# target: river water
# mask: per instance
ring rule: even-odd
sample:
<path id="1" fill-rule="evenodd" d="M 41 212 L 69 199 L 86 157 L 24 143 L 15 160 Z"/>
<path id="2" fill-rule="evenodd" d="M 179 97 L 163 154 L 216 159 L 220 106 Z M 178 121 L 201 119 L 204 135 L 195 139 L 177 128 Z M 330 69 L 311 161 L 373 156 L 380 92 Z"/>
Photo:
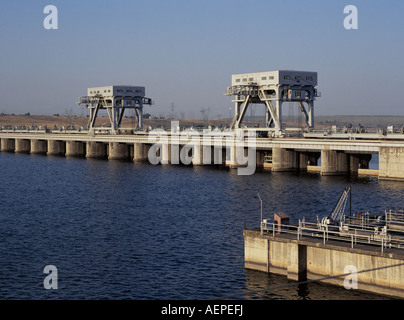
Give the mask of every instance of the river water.
<path id="1" fill-rule="evenodd" d="M 264 290 L 272 287 L 292 283 L 284 277 L 244 269 L 243 226 L 258 227 L 260 217 L 260 205 L 257 192 L 263 200 L 264 217 L 271 217 L 273 212 L 284 211 L 291 217 L 292 224 L 305 215 L 307 220 L 328 215 L 346 185 L 352 186 L 352 209 L 382 214 L 385 209 L 403 207 L 404 182 L 382 181 L 371 178 L 328 177 L 311 174 L 258 172 L 250 176 L 238 176 L 236 170 L 219 169 L 214 167 L 166 166 L 138 163 L 5 153 L 0 153 L 0 299 L 271 299 L 382 299 L 382 296 L 316 283 L 293 285 L 277 290 Z M 46 289 L 44 283 L 48 275 L 43 269 L 50 264 L 57 269 L 57 289 Z"/>

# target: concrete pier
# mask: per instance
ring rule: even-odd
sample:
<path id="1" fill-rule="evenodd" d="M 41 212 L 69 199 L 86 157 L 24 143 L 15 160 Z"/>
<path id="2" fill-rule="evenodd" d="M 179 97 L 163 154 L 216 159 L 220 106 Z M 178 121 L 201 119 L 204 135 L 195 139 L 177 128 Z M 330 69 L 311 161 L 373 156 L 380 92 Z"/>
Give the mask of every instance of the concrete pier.
<path id="1" fill-rule="evenodd" d="M 346 153 L 334 150 L 330 150 L 324 149 L 326 150 L 321 150 L 321 175 L 336 175 L 347 174 L 349 171 L 349 158 Z"/>
<path id="2" fill-rule="evenodd" d="M 88 141 L 86 144 L 86 158 L 97 158 L 102 159 L 107 157 L 107 145 L 101 142 L 92 141 Z"/>
<path id="3" fill-rule="evenodd" d="M 144 162 L 148 160 L 148 149 L 146 144 L 138 143 L 134 143 L 133 150 L 133 161 L 136 162 Z"/>
<path id="4" fill-rule="evenodd" d="M 171 163 L 171 145 L 168 143 L 162 143 L 160 146 L 160 150 L 161 164 L 163 165 L 167 165 Z"/>
<path id="5" fill-rule="evenodd" d="M 206 147 L 200 144 L 197 144 L 193 146 L 192 153 L 193 151 L 192 159 L 192 163 L 194 166 L 208 164 L 212 164 L 211 159 L 210 150 L 208 151 L 209 153 L 209 155 L 208 154 L 206 151 Z M 208 155 L 209 157 L 209 159 L 208 160 Z"/>
<path id="6" fill-rule="evenodd" d="M 298 154 L 294 150 L 290 150 L 277 147 L 276 147 L 272 149 L 272 171 L 276 172 L 287 171 L 294 171 L 298 169 Z"/>
<path id="7" fill-rule="evenodd" d="M 379 179 L 385 179 L 404 180 L 404 147 L 380 147 L 379 156 Z"/>
<path id="8" fill-rule="evenodd" d="M 268 234 L 261 235 L 259 230 L 244 230 L 245 250 L 245 268 L 284 275 L 289 279 L 299 281 L 319 279 L 323 282 L 339 286 L 344 286 L 344 282 L 347 272 L 346 266 L 355 266 L 358 272 L 357 277 L 358 289 L 375 293 L 389 295 L 404 298 L 404 255 L 401 249 L 391 249 L 387 252 L 382 252 L 370 246 L 362 245 L 356 245 L 353 249 L 349 244 L 336 241 L 328 241 L 324 243 L 320 240 L 309 239 L 303 240 L 298 240 L 287 235 L 274 237 Z M 345 278 L 336 276 L 345 274 Z M 372 270 L 368 272 L 359 272 L 364 270 Z"/>
<path id="9" fill-rule="evenodd" d="M 1 138 L 1 148 L 0 150 L 3 152 L 14 152 L 15 148 L 15 139 Z"/>
<path id="10" fill-rule="evenodd" d="M 65 155 L 69 157 L 84 157 L 86 154 L 86 143 L 85 143 L 81 141 L 67 141 L 66 144 L 66 151 Z"/>
<path id="11" fill-rule="evenodd" d="M 263 168 L 264 166 L 264 162 L 265 152 L 260 150 L 257 150 L 256 153 L 256 162 L 257 168 Z"/>
<path id="12" fill-rule="evenodd" d="M 111 160 L 125 160 L 129 159 L 129 146 L 125 143 L 114 142 L 110 142 L 109 145 L 109 150 L 108 159 Z"/>
<path id="13" fill-rule="evenodd" d="M 231 169 L 235 169 L 241 167 L 245 167 L 249 165 L 253 166 L 257 164 L 257 150 L 241 146 L 235 145 L 230 145 L 225 149 L 226 151 L 225 165 Z M 260 159 L 263 165 L 263 155 Z M 249 160 L 253 162 L 252 164 L 249 164 Z M 251 155 L 250 152 L 254 152 Z"/>
<path id="14" fill-rule="evenodd" d="M 238 167 L 237 156 L 237 147 L 235 146 L 227 146 L 227 153 L 228 155 L 225 163 L 230 169 L 234 169 Z"/>
<path id="15" fill-rule="evenodd" d="M 30 153 L 33 154 L 46 154 L 47 152 L 47 144 L 48 144 L 46 140 L 42 140 L 34 139 L 32 141 L 31 139 L 31 144 Z"/>
<path id="16" fill-rule="evenodd" d="M 31 141 L 27 139 L 15 139 L 15 148 L 14 152 L 19 153 L 30 153 L 31 147 Z"/>
<path id="17" fill-rule="evenodd" d="M 118 159 L 131 159 L 135 162 L 146 161 L 155 164 L 216 165 L 224 165 L 231 168 L 248 167 L 254 167 L 255 161 L 255 168 L 264 167 L 274 172 L 291 171 L 305 171 L 322 175 L 366 175 L 377 176 L 381 179 L 404 180 L 404 141 L 382 140 L 349 140 L 286 138 L 273 139 L 263 138 L 256 138 L 251 146 L 247 137 L 236 139 L 228 136 L 202 137 L 191 135 L 177 135 L 173 137 L 167 135 L 111 135 L 69 134 L 13 132 L 4 132 L 0 132 L 0 150 L 4 152 L 22 152 L 45 153 L 49 155 L 62 155 L 78 157 Z M 379 171 L 369 170 L 369 163 L 373 154 L 379 154 Z M 321 154 L 321 165 L 317 162 Z"/>
<path id="18" fill-rule="evenodd" d="M 301 171 L 308 171 L 308 167 L 311 166 L 317 166 L 318 160 L 320 158 L 321 152 L 299 152 L 298 157 L 299 157 L 299 161 L 298 163 L 300 172 Z"/>
<path id="19" fill-rule="evenodd" d="M 47 153 L 47 155 L 51 155 L 64 156 L 66 152 L 66 142 L 62 141 L 54 140 L 48 140 Z"/>

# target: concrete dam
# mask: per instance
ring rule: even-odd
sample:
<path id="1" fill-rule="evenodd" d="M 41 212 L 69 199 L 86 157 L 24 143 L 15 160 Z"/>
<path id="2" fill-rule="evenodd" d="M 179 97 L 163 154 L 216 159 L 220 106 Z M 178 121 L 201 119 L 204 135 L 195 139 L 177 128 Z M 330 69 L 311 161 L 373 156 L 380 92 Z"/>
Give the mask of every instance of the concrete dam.
<path id="1" fill-rule="evenodd" d="M 117 160 L 148 161 L 153 164 L 221 165 L 239 169 L 240 174 L 253 174 L 256 168 L 265 168 L 274 172 L 291 171 L 317 172 L 322 175 L 372 175 L 384 179 L 404 180 L 404 132 L 377 132 L 373 134 L 362 132 L 324 132 L 314 132 L 314 101 L 322 95 L 317 91 L 317 72 L 289 70 L 276 70 L 272 71 L 232 75 L 231 84 L 224 93 L 228 96 L 233 96 L 234 108 L 234 116 L 229 129 L 222 131 L 217 129 L 200 132 L 191 129 L 180 131 L 178 121 L 172 122 L 169 133 L 159 128 L 148 132 L 143 129 L 143 106 L 153 105 L 153 100 L 146 97 L 145 87 L 139 86 L 116 85 L 87 88 L 87 95 L 78 98 L 77 103 L 86 107 L 89 111 L 89 120 L 86 131 L 34 130 L 18 130 L 11 128 L 0 128 L 0 151 L 8 152 L 56 155 Z M 298 135 L 292 133 L 295 128 L 287 128 L 282 120 L 282 106 L 285 102 L 297 104 L 306 126 L 305 133 L 300 127 Z M 246 128 L 242 123 L 249 107 L 254 104 L 262 104 L 265 110 L 265 126 L 261 128 Z M 121 125 L 126 110 L 132 110 L 137 126 L 127 135 Z M 97 127 L 96 120 L 100 111 L 106 111 L 110 122 L 109 127 Z M 369 163 L 373 154 L 378 154 L 378 170 L 369 170 Z"/>
<path id="2" fill-rule="evenodd" d="M 258 138 L 233 134 L 212 134 L 196 135 L 179 133 L 159 134 L 151 132 L 147 134 L 119 135 L 105 135 L 101 134 L 93 135 L 84 133 L 70 134 L 38 132 L 20 132 L 0 131 L 0 152 L 26 153 L 93 158 L 102 158 L 114 160 L 148 161 L 155 164 L 221 165 L 233 168 L 248 166 L 255 168 L 265 168 L 274 172 L 291 171 L 302 171 L 317 172 L 322 175 L 351 175 L 364 174 L 375 175 L 382 179 L 404 180 L 404 141 L 396 140 L 366 140 L 291 138 Z M 369 170 L 369 162 L 373 154 L 379 154 L 379 170 Z M 180 158 L 183 153 L 187 157 L 187 162 Z"/>

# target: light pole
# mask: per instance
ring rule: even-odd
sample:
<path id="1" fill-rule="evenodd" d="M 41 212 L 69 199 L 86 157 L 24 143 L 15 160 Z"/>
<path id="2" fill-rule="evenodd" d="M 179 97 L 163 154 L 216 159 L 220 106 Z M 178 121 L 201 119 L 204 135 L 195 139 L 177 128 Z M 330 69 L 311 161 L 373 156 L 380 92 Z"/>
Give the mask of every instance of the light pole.
<path id="1" fill-rule="evenodd" d="M 263 211 L 262 200 L 258 192 L 257 194 L 260 201 L 261 207 L 261 213 L 260 226 L 260 230 L 262 236 L 263 233 L 262 223 L 263 221 Z"/>

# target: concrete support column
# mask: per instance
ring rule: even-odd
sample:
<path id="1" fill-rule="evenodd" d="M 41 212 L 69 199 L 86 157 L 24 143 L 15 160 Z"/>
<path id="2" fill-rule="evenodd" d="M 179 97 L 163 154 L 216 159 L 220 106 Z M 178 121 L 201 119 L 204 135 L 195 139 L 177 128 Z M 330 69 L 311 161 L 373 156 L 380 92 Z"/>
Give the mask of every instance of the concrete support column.
<path id="1" fill-rule="evenodd" d="M 226 165 L 226 148 L 221 146 L 214 146 L 213 149 L 213 163 L 216 165 L 222 166 Z"/>
<path id="2" fill-rule="evenodd" d="M 101 142 L 89 141 L 86 144 L 86 158 L 106 158 L 107 156 L 107 145 Z"/>
<path id="3" fill-rule="evenodd" d="M 257 270 L 265 272 L 270 272 L 270 241 L 261 237 L 249 236 L 246 233 L 244 236 L 244 254 L 245 268 Z"/>
<path id="4" fill-rule="evenodd" d="M 15 146 L 15 141 L 14 139 L 2 138 L 1 139 L 1 151 L 4 152 L 14 152 Z"/>
<path id="5" fill-rule="evenodd" d="M 228 157 L 228 158 L 226 161 L 226 166 L 227 166 L 231 169 L 237 168 L 238 167 L 237 158 L 237 148 L 235 144 L 234 144 L 227 147 Z"/>
<path id="6" fill-rule="evenodd" d="M 348 173 L 349 169 L 349 156 L 343 152 L 332 150 L 321 150 L 321 175 L 337 175 L 344 174 Z"/>
<path id="7" fill-rule="evenodd" d="M 307 276 L 307 247 L 304 245 L 300 245 L 295 242 L 289 242 L 287 245 L 287 278 L 296 281 L 302 281 L 306 280 Z"/>
<path id="8" fill-rule="evenodd" d="M 211 150 L 215 148 L 213 148 L 209 145 L 207 145 L 197 144 L 193 146 L 193 151 L 192 164 L 195 165 L 209 165 L 214 164 L 214 151 L 216 150 Z M 219 158 L 218 161 L 220 160 Z"/>
<path id="9" fill-rule="evenodd" d="M 296 151 L 276 147 L 272 149 L 272 171 L 292 171 L 297 170 L 298 166 L 298 155 Z"/>
<path id="10" fill-rule="evenodd" d="M 171 158 L 171 145 L 167 143 L 162 143 L 160 148 L 161 164 L 164 165 L 170 164 Z"/>
<path id="11" fill-rule="evenodd" d="M 129 148 L 127 144 L 126 143 L 110 142 L 109 145 L 109 152 L 108 159 L 111 160 L 125 160 L 129 158 Z"/>
<path id="12" fill-rule="evenodd" d="M 86 152 L 86 144 L 85 142 L 77 141 L 66 141 L 66 156 L 77 157 L 81 157 L 85 156 Z"/>
<path id="13" fill-rule="evenodd" d="M 141 143 L 134 143 L 133 160 L 135 162 L 140 162 L 147 161 L 148 157 L 147 158 L 147 153 L 145 149 L 145 144 Z"/>
<path id="14" fill-rule="evenodd" d="M 31 148 L 31 144 L 30 140 L 24 139 L 15 139 L 15 152 L 18 153 L 30 153 Z"/>
<path id="15" fill-rule="evenodd" d="M 307 171 L 307 167 L 310 166 L 317 166 L 318 158 L 320 157 L 320 153 L 310 152 L 299 152 L 298 155 L 298 159 L 299 170 L 303 171 Z"/>
<path id="16" fill-rule="evenodd" d="M 52 140 L 48 140 L 47 151 L 47 155 L 62 155 L 64 156 L 66 152 L 66 142 L 64 141 Z"/>
<path id="17" fill-rule="evenodd" d="M 257 150 L 256 153 L 256 166 L 259 167 L 263 167 L 264 165 L 264 158 L 265 152 L 260 150 Z"/>
<path id="18" fill-rule="evenodd" d="M 356 175 L 358 174 L 360 168 L 361 169 L 369 169 L 369 163 L 371 159 L 372 155 L 370 154 L 349 154 L 349 165 L 350 173 Z"/>
<path id="19" fill-rule="evenodd" d="M 31 146 L 30 153 L 33 154 L 46 154 L 47 152 L 47 141 L 45 140 L 40 140 L 35 139 L 31 140 Z"/>
<path id="20" fill-rule="evenodd" d="M 217 155 L 216 155 L 218 163 L 221 163 L 221 154 L 219 154 L 218 150 L 214 150 L 213 146 L 207 145 L 197 144 L 193 146 L 193 151 L 192 164 L 195 165 L 210 165 L 215 163 L 215 156 L 214 152 L 216 151 Z"/>
<path id="21" fill-rule="evenodd" d="M 298 164 L 299 170 L 303 171 L 307 171 L 307 167 L 309 162 L 310 162 L 310 155 L 307 153 L 303 152 L 299 152 L 298 155 Z"/>
<path id="22" fill-rule="evenodd" d="M 385 179 L 404 180 L 404 147 L 380 147 L 379 152 L 379 179 Z"/>
<path id="23" fill-rule="evenodd" d="M 349 170 L 352 175 L 356 175 L 358 174 L 358 170 L 360 165 L 360 155 L 356 154 L 350 154 L 348 155 L 349 159 Z"/>
<path id="24" fill-rule="evenodd" d="M 211 165 L 215 164 L 215 157 L 220 157 L 217 155 L 215 155 L 215 152 L 218 153 L 218 149 L 217 151 L 212 145 L 203 145 L 201 150 L 202 154 L 203 161 L 201 162 L 205 165 Z"/>
<path id="25" fill-rule="evenodd" d="M 195 166 L 198 165 L 202 165 L 203 163 L 203 146 L 199 144 L 197 144 L 193 146 L 192 164 Z"/>
<path id="26" fill-rule="evenodd" d="M 150 162 L 149 157 L 149 152 L 152 145 L 148 144 L 142 144 L 143 146 L 144 151 L 145 161 Z"/>
<path id="27" fill-rule="evenodd" d="M 372 154 L 360 154 L 359 157 L 359 168 L 362 169 L 369 169 L 369 162 L 370 162 L 372 158 Z"/>

